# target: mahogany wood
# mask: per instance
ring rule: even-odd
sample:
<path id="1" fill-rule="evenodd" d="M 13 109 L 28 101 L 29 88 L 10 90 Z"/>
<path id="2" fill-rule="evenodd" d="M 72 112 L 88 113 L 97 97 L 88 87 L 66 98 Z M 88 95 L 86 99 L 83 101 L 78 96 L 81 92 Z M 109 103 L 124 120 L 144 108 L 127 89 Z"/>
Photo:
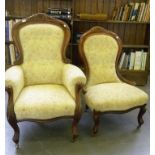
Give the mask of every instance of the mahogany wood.
<path id="1" fill-rule="evenodd" d="M 118 36 L 118 35 L 101 27 L 97 26 L 90 29 L 90 30 L 83 34 L 81 38 L 80 37 L 79 50 L 81 59 L 83 64 L 84 70 L 84 71 L 86 74 L 87 79 L 89 80 L 90 76 L 90 71 L 89 66 L 85 53 L 84 48 L 84 44 L 87 38 L 88 38 L 93 35 L 104 34 L 102 35 L 107 35 L 113 37 L 116 41 L 118 45 L 119 48 L 118 49 L 117 55 L 115 63 L 115 66 L 116 72 L 118 76 L 122 81 L 132 85 L 134 85 L 137 83 L 128 80 L 122 77 L 120 73 L 119 72 L 118 65 L 122 50 L 122 44 L 121 40 Z M 119 111 L 109 111 L 103 112 L 95 111 L 94 109 L 93 114 L 94 123 L 93 130 L 92 129 L 94 135 L 95 134 L 98 132 L 99 122 L 99 118 L 101 113 L 125 113 L 137 108 L 140 108 L 140 111 L 138 117 L 139 126 L 141 126 L 143 124 L 143 120 L 142 117 L 145 112 L 145 105 L 141 105 L 143 106 L 136 106 L 130 109 Z M 83 90 L 84 93 L 86 93 L 86 90 Z"/>
<path id="2" fill-rule="evenodd" d="M 19 36 L 19 32 L 21 28 L 29 24 L 45 23 L 57 25 L 63 29 L 64 33 L 64 39 L 63 44 L 61 48 L 62 57 L 62 61 L 65 63 L 67 63 L 66 54 L 66 49 L 68 45 L 70 38 L 70 30 L 67 24 L 64 22 L 60 20 L 50 17 L 45 14 L 39 13 L 25 19 L 25 20 L 18 23 L 13 26 L 13 30 L 12 35 L 13 33 L 13 39 L 15 44 L 17 48 L 20 53 L 20 58 L 16 61 L 14 65 L 19 65 L 23 63 L 23 51 L 20 40 Z M 76 102 L 76 106 L 74 116 L 64 116 L 52 119 L 44 120 L 32 119 L 28 119 L 18 120 L 17 122 L 16 116 L 14 111 L 13 94 L 13 89 L 11 88 L 6 87 L 6 91 L 8 92 L 9 97 L 7 114 L 7 118 L 9 123 L 14 130 L 14 135 L 13 140 L 17 145 L 19 142 L 19 128 L 17 124 L 19 122 L 25 121 L 38 122 L 43 122 L 54 121 L 58 119 L 65 118 L 73 118 L 72 129 L 73 141 L 74 139 L 74 142 L 77 137 L 77 125 L 81 117 L 82 109 L 82 107 L 80 101 L 80 91 L 83 86 L 81 83 L 78 83 L 75 88 L 76 97 L 75 102 Z"/>

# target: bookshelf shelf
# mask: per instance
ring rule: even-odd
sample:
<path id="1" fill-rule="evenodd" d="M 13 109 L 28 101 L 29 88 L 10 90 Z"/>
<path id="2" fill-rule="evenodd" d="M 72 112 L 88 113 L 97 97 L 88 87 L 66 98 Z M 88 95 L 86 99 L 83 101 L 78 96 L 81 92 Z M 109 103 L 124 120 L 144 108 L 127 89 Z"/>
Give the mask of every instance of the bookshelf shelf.
<path id="1" fill-rule="evenodd" d="M 150 24 L 149 20 L 128 21 L 129 18 L 114 18 L 113 13 L 115 6 L 115 0 L 102 0 L 104 1 L 93 0 L 93 4 L 90 0 L 29 0 L 31 1 L 23 0 L 24 1 L 18 0 L 6 0 L 6 9 L 9 14 L 5 17 L 5 21 L 10 20 L 22 19 L 37 13 L 41 12 L 47 13 L 49 8 L 71 8 L 72 12 L 71 13 L 71 19 L 67 21 L 71 29 L 71 41 L 70 41 L 67 53 L 68 53 L 67 57 L 71 59 L 71 62 L 75 65 L 82 67 L 82 62 L 80 62 L 80 58 L 78 50 L 78 45 L 79 35 L 87 31 L 94 26 L 101 26 L 110 31 L 112 31 L 117 34 L 121 38 L 123 45 L 123 50 L 127 49 L 127 51 L 133 50 L 143 50 L 149 54 L 150 46 Z M 149 66 L 147 65 L 145 71 L 140 70 L 120 70 L 120 74 L 129 80 L 137 82 L 137 85 L 142 85 L 146 84 L 149 71 Z M 103 20 L 88 20 L 80 19 L 78 15 L 81 13 L 100 14 L 106 14 L 109 19 Z M 125 5 L 131 3 L 129 2 L 135 3 L 139 3 L 139 4 L 143 3 L 147 4 L 149 0 L 140 0 L 136 1 L 130 0 L 125 0 L 123 1 L 119 1 L 119 6 L 118 4 L 117 9 L 124 7 L 125 9 Z M 5 41 L 5 45 L 8 46 L 13 45 L 13 41 Z M 12 65 L 6 65 L 10 67 Z"/>
<path id="2" fill-rule="evenodd" d="M 123 48 L 144 48 L 147 49 L 151 47 L 148 45 L 123 45 Z"/>
<path id="3" fill-rule="evenodd" d="M 6 42 L 4 43 L 9 45 L 10 44 L 14 44 L 14 42 L 12 41 L 4 41 Z"/>
<path id="4" fill-rule="evenodd" d="M 143 70 L 132 70 L 124 69 L 120 69 L 119 72 L 126 73 L 139 73 L 137 74 L 142 73 L 144 74 L 148 72 L 149 71 Z"/>
<path id="5" fill-rule="evenodd" d="M 14 19 L 12 20 L 17 19 L 22 19 L 28 17 L 26 16 L 18 16 L 8 15 L 10 16 L 6 16 L 5 19 L 5 20 L 9 20 Z"/>
<path id="6" fill-rule="evenodd" d="M 90 22 L 88 23 L 94 22 L 98 22 L 107 23 L 120 24 L 150 24 L 150 22 L 145 22 L 131 21 L 123 21 L 109 20 L 88 20 L 76 18 L 73 18 L 73 21 L 76 22 Z"/>

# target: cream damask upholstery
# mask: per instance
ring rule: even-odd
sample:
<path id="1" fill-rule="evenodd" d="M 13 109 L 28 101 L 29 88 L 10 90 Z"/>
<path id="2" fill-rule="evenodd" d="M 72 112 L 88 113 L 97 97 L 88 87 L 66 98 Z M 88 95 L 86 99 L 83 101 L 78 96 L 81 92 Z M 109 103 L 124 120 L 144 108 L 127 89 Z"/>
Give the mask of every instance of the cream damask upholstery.
<path id="1" fill-rule="evenodd" d="M 87 82 L 87 86 L 96 85 L 94 84 L 109 82 L 115 82 L 120 81 L 117 76 L 116 74 L 115 67 L 115 61 L 117 54 L 118 49 L 118 45 L 114 38 L 111 37 L 106 35 L 99 34 L 97 35 L 93 35 L 86 39 L 84 43 L 84 50 L 85 54 L 89 67 L 89 77 Z"/>
<path id="2" fill-rule="evenodd" d="M 47 24 L 32 24 L 30 25 L 25 26 L 20 30 L 19 34 L 21 45 L 23 50 L 23 54 L 24 54 L 22 67 L 24 72 L 25 84 L 26 85 L 40 84 L 53 83 L 58 84 L 62 84 L 62 78 L 61 80 L 62 74 L 62 69 L 64 65 L 62 61 L 61 50 L 64 37 L 64 34 L 63 29 L 55 25 Z"/>
<path id="3" fill-rule="evenodd" d="M 42 120 L 46 119 L 50 119 L 62 116 L 72 116 L 74 115 L 75 107 L 76 104 L 74 99 L 71 96 L 63 85 L 54 85 L 47 84 L 49 85 L 36 85 L 24 87 L 22 91 L 15 104 L 15 111 L 17 119 L 17 120 L 28 119 L 38 119 Z"/>
<path id="4" fill-rule="evenodd" d="M 37 121 L 50 120 L 54 118 L 59 118 L 66 117 L 73 118 L 73 138 L 77 137 L 76 127 L 81 115 L 81 108 L 79 100 L 80 90 L 75 88 L 78 86 L 82 87 L 86 82 L 86 78 L 83 72 L 79 68 L 72 65 L 66 63 L 65 52 L 67 46 L 70 38 L 70 30 L 66 23 L 62 21 L 52 18 L 44 14 L 37 14 L 22 21 L 14 25 L 13 30 L 13 38 L 16 46 L 20 53 L 20 61 L 16 61 L 15 66 L 9 68 L 6 72 L 6 89 L 9 94 L 9 100 L 7 116 L 8 116 L 8 121 L 15 131 L 14 142 L 18 144 L 19 138 L 19 134 L 17 122 L 25 120 L 32 121 L 36 120 Z"/>
<path id="5" fill-rule="evenodd" d="M 10 68 L 6 71 L 5 78 L 5 84 L 7 88 L 13 88 L 13 93 L 14 91 L 13 96 L 13 100 L 14 104 L 17 98 L 24 86 L 24 76 L 22 68 L 19 66 L 14 66 Z"/>
<path id="6" fill-rule="evenodd" d="M 86 84 L 85 91 L 85 100 L 88 107 L 93 111 L 95 124 L 93 130 L 95 134 L 98 128 L 99 120 L 99 114 L 103 112 L 103 113 L 114 112 L 123 112 L 128 111 L 135 108 L 141 108 L 138 118 L 139 124 L 140 127 L 143 122 L 140 117 L 144 114 L 145 110 L 144 108 L 148 100 L 148 95 L 143 91 L 139 89 L 134 86 L 127 84 L 123 82 L 124 79 L 119 76 L 117 68 L 118 62 L 118 56 L 120 56 L 121 48 L 121 41 L 118 36 L 114 33 L 103 28 L 98 26 L 92 28 L 84 34 L 82 36 L 80 39 L 80 43 L 79 47 L 81 56 L 83 58 L 84 66 L 85 71 L 88 79 Z"/>
<path id="7" fill-rule="evenodd" d="M 135 87 L 125 83 L 102 83 L 104 84 L 99 84 L 92 86 L 91 86 L 87 89 L 87 93 L 85 95 L 86 100 L 87 104 L 91 109 L 92 110 L 101 111 L 99 112 L 114 111 L 121 111 L 129 109 L 135 106 L 135 105 L 138 106 L 144 105 L 147 101 L 148 100 L 148 96 L 146 93 Z"/>

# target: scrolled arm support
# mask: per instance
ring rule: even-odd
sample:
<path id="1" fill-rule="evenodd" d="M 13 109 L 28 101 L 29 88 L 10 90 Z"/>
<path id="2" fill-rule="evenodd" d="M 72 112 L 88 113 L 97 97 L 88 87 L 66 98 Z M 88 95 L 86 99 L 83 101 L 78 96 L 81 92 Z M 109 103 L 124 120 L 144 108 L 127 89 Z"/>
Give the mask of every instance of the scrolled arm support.
<path id="1" fill-rule="evenodd" d="M 86 83 L 86 78 L 84 74 L 79 68 L 75 66 L 70 64 L 66 64 L 63 69 L 63 83 L 64 85 L 67 89 L 71 95 L 75 100 L 76 102 L 75 115 L 75 119 L 78 120 L 80 119 L 82 110 L 81 106 L 80 97 L 80 92 L 83 87 Z"/>
<path id="2" fill-rule="evenodd" d="M 12 90 L 13 97 L 13 101 L 14 103 L 17 98 L 19 94 L 24 86 L 24 77 L 22 68 L 19 66 L 14 66 L 10 68 L 6 71 L 5 76 L 5 88 L 8 92 L 11 88 Z"/>

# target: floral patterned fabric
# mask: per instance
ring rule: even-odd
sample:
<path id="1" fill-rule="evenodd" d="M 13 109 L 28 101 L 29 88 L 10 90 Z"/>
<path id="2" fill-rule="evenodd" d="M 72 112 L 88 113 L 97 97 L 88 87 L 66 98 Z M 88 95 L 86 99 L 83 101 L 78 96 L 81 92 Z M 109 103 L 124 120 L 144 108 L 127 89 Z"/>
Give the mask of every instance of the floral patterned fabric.
<path id="1" fill-rule="evenodd" d="M 111 37 L 106 35 L 102 35 L 98 34 L 99 35 L 93 35 L 87 38 L 84 43 L 84 50 L 89 67 L 90 71 L 90 74 L 87 82 L 87 86 L 89 86 L 101 83 L 110 82 L 115 82 L 119 81 L 119 80 L 116 74 L 115 67 L 115 62 L 118 50 L 118 46 L 116 41 L 115 39 Z"/>
<path id="2" fill-rule="evenodd" d="M 21 28 L 19 33 L 19 37 L 23 51 L 23 62 L 20 66 L 16 66 L 12 67 L 6 71 L 6 87 L 13 87 L 14 110 L 16 115 L 17 120 L 32 119 L 41 119 L 39 120 L 47 119 L 51 119 L 56 117 L 67 116 L 74 116 L 75 114 L 76 101 L 75 98 L 75 86 L 80 83 L 85 85 L 86 79 L 82 71 L 76 67 L 72 65 L 68 65 L 63 63 L 62 59 L 61 50 L 63 44 L 64 36 L 64 31 L 58 26 L 50 24 L 30 24 L 32 25 L 27 25 Z"/>
<path id="3" fill-rule="evenodd" d="M 14 66 L 10 68 L 6 71 L 5 76 L 5 83 L 6 87 L 13 88 L 13 98 L 14 104 L 16 100 L 21 91 L 24 86 L 24 76 L 22 68 L 19 66 Z"/>
<path id="4" fill-rule="evenodd" d="M 66 87 L 74 99 L 76 98 L 76 94 L 75 89 L 77 84 L 85 85 L 86 81 L 86 78 L 83 72 L 77 67 L 70 64 L 66 64 L 65 66 L 64 64 L 63 73 L 63 83 Z"/>
<path id="5" fill-rule="evenodd" d="M 66 88 L 64 86 L 60 85 L 34 85 L 32 86 L 28 86 L 23 89 L 20 95 L 17 100 L 14 108 L 15 110 L 16 116 L 18 120 L 27 119 L 51 119 L 56 117 L 65 116 L 74 116 L 75 106 L 76 104 L 74 100 L 70 95 Z"/>
<path id="6" fill-rule="evenodd" d="M 24 27 L 20 29 L 19 36 L 23 51 L 23 62 L 22 67 L 24 72 L 25 84 L 26 85 L 30 85 L 42 83 L 40 84 L 52 83 L 59 84 L 63 83 L 61 78 L 63 65 L 64 65 L 62 61 L 61 52 L 62 45 L 64 38 L 64 34 L 63 30 L 59 27 L 55 25 L 49 24 L 32 24 L 30 25 L 24 26 Z"/>
<path id="7" fill-rule="evenodd" d="M 133 107 L 142 105 L 146 104 L 148 99 L 148 95 L 143 91 L 135 87 L 128 84 L 122 83 L 103 83 L 105 84 L 100 84 L 87 88 L 87 92 L 85 95 L 86 102 L 91 109 L 94 110 L 102 112 L 108 111 L 127 110 Z"/>

